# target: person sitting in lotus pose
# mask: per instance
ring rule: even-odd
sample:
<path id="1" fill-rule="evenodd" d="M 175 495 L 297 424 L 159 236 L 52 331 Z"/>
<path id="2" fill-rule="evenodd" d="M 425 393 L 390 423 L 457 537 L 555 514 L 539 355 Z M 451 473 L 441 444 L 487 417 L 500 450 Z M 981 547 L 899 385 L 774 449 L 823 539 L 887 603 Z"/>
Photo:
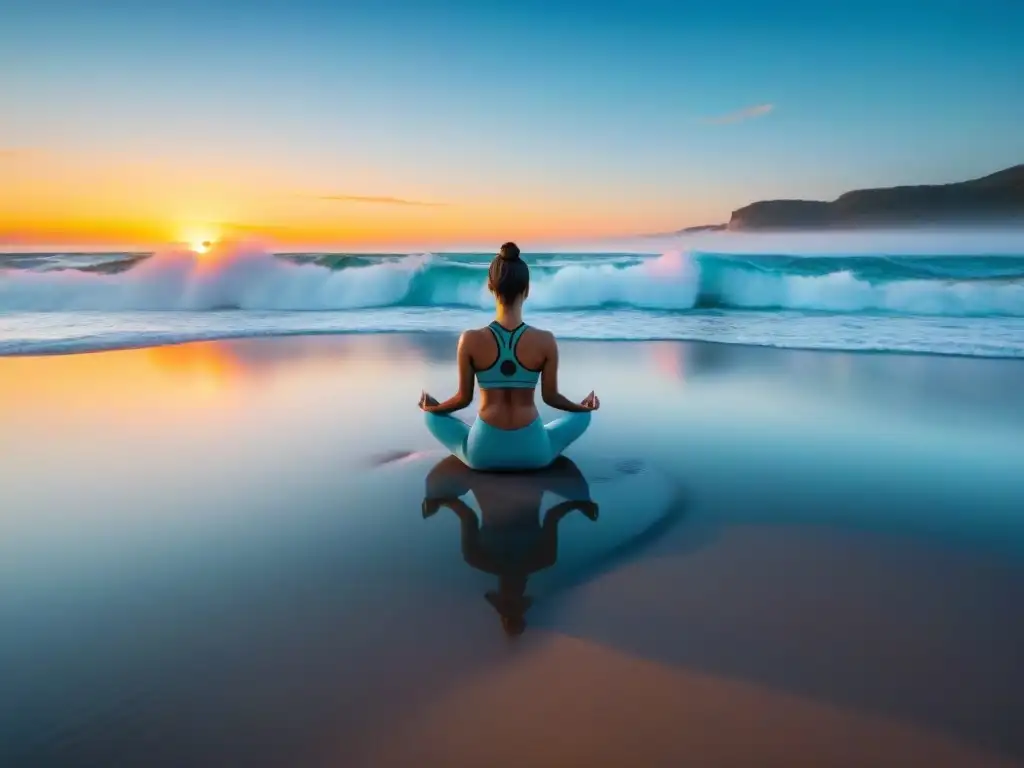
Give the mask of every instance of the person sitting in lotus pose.
<path id="1" fill-rule="evenodd" d="M 529 326 L 523 320 L 523 305 L 529 294 L 529 268 L 515 243 L 505 243 L 489 267 L 487 286 L 496 299 L 495 319 L 486 327 L 462 332 L 457 353 L 459 392 L 442 403 L 423 391 L 418 406 L 425 412 L 428 429 L 445 447 L 472 469 L 495 471 L 533 470 L 549 466 L 569 445 L 579 438 L 590 424 L 592 412 L 600 408 L 600 401 L 593 391 L 577 404 L 558 392 L 558 345 L 552 333 Z M 482 389 L 478 416 L 472 426 L 451 415 L 472 403 L 475 381 Z M 544 425 L 534 402 L 539 379 L 544 403 L 568 414 Z"/>

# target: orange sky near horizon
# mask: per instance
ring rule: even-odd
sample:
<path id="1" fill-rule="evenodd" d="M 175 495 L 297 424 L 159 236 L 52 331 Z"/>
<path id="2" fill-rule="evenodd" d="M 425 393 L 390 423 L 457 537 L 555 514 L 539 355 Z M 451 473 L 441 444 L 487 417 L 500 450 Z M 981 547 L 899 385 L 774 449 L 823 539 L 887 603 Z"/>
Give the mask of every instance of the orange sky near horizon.
<path id="1" fill-rule="evenodd" d="M 683 212 L 652 195 L 650 199 L 621 199 L 612 186 L 571 194 L 568 189 L 499 187 L 490 193 L 447 197 L 436 190 L 396 186 L 365 172 L 353 172 L 342 190 L 326 188 L 285 170 L 263 171 L 257 166 L 235 167 L 225 163 L 144 159 L 94 153 L 78 155 L 37 150 L 7 151 L 0 159 L 4 182 L 0 189 L 0 246 L 78 245 L 83 246 L 158 246 L 166 243 L 253 237 L 281 246 L 324 245 L 375 247 L 410 245 L 456 245 L 513 239 L 525 242 L 591 240 L 665 231 L 722 217 L 707 204 Z"/>

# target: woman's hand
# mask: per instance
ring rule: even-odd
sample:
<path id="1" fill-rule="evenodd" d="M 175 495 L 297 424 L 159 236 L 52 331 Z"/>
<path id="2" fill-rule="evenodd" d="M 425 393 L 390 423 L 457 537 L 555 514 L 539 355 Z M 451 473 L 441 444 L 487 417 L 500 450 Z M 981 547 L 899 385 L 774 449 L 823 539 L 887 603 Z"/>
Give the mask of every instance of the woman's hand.
<path id="1" fill-rule="evenodd" d="M 599 409 L 600 405 L 600 400 L 592 390 L 583 400 L 581 403 L 582 407 L 589 411 L 595 411 Z"/>
<path id="2" fill-rule="evenodd" d="M 438 406 L 439 402 L 425 391 L 422 391 L 418 406 L 421 410 L 428 411 L 434 406 Z"/>

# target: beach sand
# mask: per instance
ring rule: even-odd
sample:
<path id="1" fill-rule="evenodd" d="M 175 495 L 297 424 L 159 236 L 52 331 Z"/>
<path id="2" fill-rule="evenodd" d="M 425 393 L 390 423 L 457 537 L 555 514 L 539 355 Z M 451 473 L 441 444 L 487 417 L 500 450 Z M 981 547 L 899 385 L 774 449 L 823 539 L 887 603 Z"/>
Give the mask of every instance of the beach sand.
<path id="1" fill-rule="evenodd" d="M 455 472 L 426 431 L 416 405 L 421 388 L 445 398 L 455 387 L 453 336 L 422 334 L 226 341 L 78 355 L 0 359 L 0 765 L 437 766 L 975 766 L 1024 764 L 1024 361 L 844 354 L 685 343 L 564 343 L 561 387 L 578 397 L 595 388 L 604 405 L 557 475 L 534 482 L 478 480 Z M 539 521 L 564 499 L 577 505 L 547 529 Z M 452 506 L 456 497 L 483 514 L 482 529 Z"/>

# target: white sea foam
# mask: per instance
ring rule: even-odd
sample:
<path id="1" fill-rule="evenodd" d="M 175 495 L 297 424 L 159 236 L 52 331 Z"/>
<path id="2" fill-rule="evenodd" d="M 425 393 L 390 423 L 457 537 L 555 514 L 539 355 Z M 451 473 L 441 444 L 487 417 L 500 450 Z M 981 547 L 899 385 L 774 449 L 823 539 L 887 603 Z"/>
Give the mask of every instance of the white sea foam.
<path id="1" fill-rule="evenodd" d="M 706 254 L 675 250 L 658 256 L 556 255 L 531 257 L 530 318 L 567 339 L 689 339 L 806 348 L 906 351 L 991 356 L 1024 357 L 1024 256 L 916 260 L 884 253 L 850 258 L 811 258 L 749 254 Z M 493 303 L 485 287 L 488 257 L 421 254 L 387 258 L 307 257 L 301 264 L 248 244 L 223 244 L 204 257 L 185 250 L 161 251 L 112 275 L 66 268 L 95 263 L 109 269 L 119 257 L 110 253 L 98 261 L 61 256 L 45 257 L 44 264 L 0 260 L 0 354 L 32 354 L 139 346 L 202 339 L 301 333 L 453 331 L 481 322 Z"/>
<path id="2" fill-rule="evenodd" d="M 482 268 L 424 254 L 335 270 L 315 263 L 296 264 L 249 245 L 224 245 L 203 257 L 189 251 L 163 251 L 120 274 L 101 274 L 67 269 L 59 271 L 10 270 L 0 273 L 0 310 L 43 311 L 210 310 L 228 308 L 244 310 L 340 310 L 395 306 L 490 306 Z M 1024 281 L 1017 279 L 925 279 L 870 281 L 843 269 L 812 276 L 783 269 L 752 269 L 749 262 L 719 257 L 712 261 L 683 252 L 668 252 L 656 258 L 636 259 L 629 265 L 606 259 L 554 260 L 533 272 L 530 303 L 535 309 L 562 310 L 623 306 L 652 310 L 684 311 L 698 306 L 741 309 L 793 309 L 843 313 L 871 311 L 920 315 L 965 316 L 1024 316 Z"/>

